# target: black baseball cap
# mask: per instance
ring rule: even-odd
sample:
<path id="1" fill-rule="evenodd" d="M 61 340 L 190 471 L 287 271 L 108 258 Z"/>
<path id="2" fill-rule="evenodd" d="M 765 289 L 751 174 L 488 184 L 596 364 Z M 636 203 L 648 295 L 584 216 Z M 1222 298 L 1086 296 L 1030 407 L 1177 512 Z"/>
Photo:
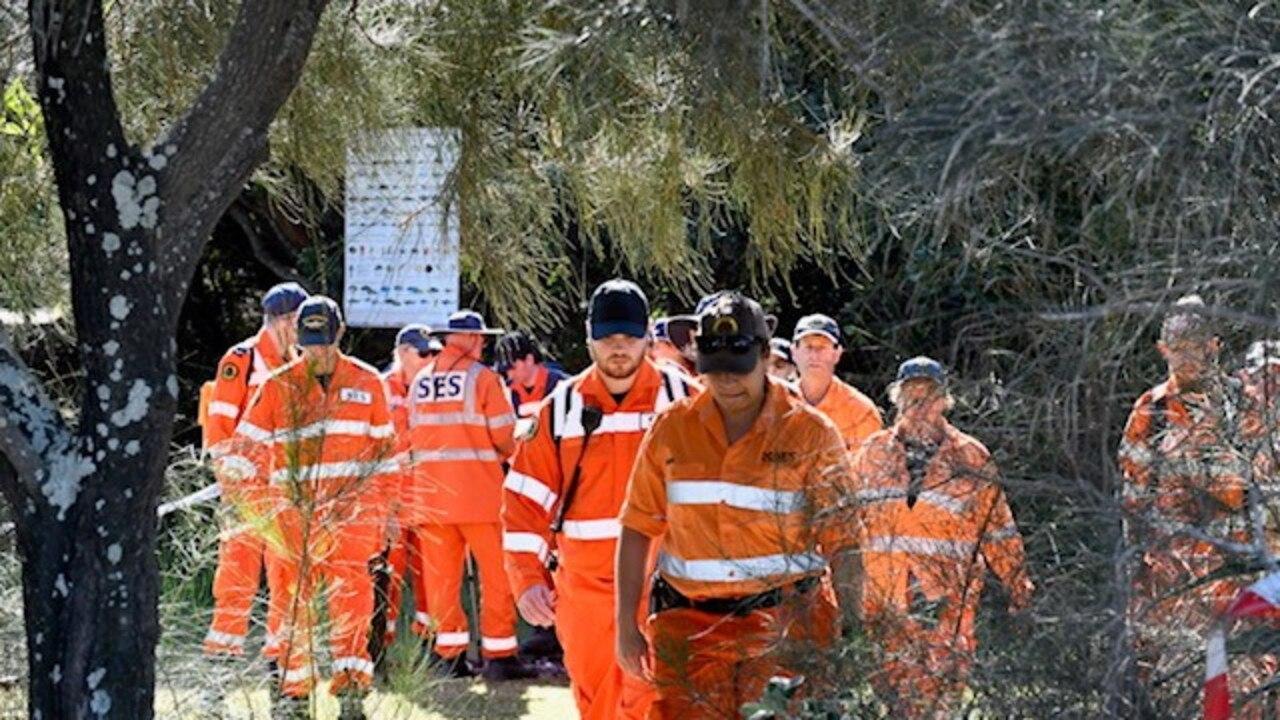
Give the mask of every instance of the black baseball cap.
<path id="1" fill-rule="evenodd" d="M 266 292 L 261 301 L 261 306 L 265 315 L 269 317 L 276 317 L 295 312 L 299 307 L 310 295 L 297 282 L 287 282 L 275 285 Z"/>
<path id="2" fill-rule="evenodd" d="M 831 317 L 821 314 L 813 314 L 801 318 L 797 323 L 793 333 L 792 342 L 796 343 L 803 338 L 812 335 L 818 335 L 829 338 L 837 347 L 843 346 L 843 336 L 839 324 Z"/>
<path id="3" fill-rule="evenodd" d="M 697 349 L 697 369 L 699 373 L 726 372 L 736 374 L 746 374 L 752 371 L 761 360 L 761 348 L 769 342 L 771 335 L 768 319 L 758 302 L 736 291 L 722 291 L 705 303 L 700 303 L 702 309 L 698 316 Z"/>
<path id="4" fill-rule="evenodd" d="M 591 339 L 598 340 L 617 334 L 622 334 L 637 338 L 647 337 L 649 326 L 649 305 L 646 296 L 636 284 L 628 280 L 620 279 L 613 279 L 599 285 L 592 294 L 588 315 L 588 323 Z"/>
<path id="5" fill-rule="evenodd" d="M 342 312 L 336 302 L 320 294 L 309 298 L 299 306 L 297 320 L 298 337 L 296 342 L 300 346 L 319 346 L 335 344 L 343 324 Z"/>

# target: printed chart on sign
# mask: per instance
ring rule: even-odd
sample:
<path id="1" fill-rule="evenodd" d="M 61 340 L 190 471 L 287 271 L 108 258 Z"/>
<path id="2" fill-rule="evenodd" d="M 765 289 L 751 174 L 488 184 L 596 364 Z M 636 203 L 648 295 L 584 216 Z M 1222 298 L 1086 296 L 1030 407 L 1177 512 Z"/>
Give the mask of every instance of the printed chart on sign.
<path id="1" fill-rule="evenodd" d="M 456 197 L 451 202 L 447 184 L 457 161 L 460 143 L 457 130 L 433 128 L 401 128 L 360 135 L 348 148 L 347 165 L 344 306 L 349 325 L 365 327 L 400 327 L 411 322 L 440 326 L 458 306 L 459 270 L 458 262 L 459 226 Z"/>

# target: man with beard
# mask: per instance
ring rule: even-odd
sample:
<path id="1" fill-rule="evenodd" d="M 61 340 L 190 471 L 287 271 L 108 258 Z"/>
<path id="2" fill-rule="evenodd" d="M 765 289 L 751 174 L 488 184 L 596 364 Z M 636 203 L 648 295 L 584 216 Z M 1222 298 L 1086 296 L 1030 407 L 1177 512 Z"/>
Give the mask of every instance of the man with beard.
<path id="1" fill-rule="evenodd" d="M 614 551 L 619 530 L 618 515 L 637 448 L 656 414 L 697 390 L 678 369 L 660 368 L 645 357 L 649 344 L 647 298 L 634 283 L 611 279 L 593 293 L 586 329 L 593 365 L 559 386 L 541 409 L 533 436 L 518 447 L 506 479 L 503 515 L 507 567 L 522 616 L 534 626 L 556 626 L 580 716 L 587 719 L 642 718 L 647 714 L 653 692 L 644 681 L 624 675 L 614 656 L 612 643 L 603 642 L 614 621 Z"/>
<path id="2" fill-rule="evenodd" d="M 1127 422 L 1117 459 L 1124 475 L 1123 503 L 1126 513 L 1126 538 L 1140 553 L 1128 616 L 1137 645 L 1138 675 L 1149 683 L 1160 660 L 1176 662 L 1186 654 L 1170 651 L 1172 628 L 1204 635 L 1217 615 L 1254 577 L 1249 573 L 1207 580 L 1232 558 L 1231 544 L 1251 542 L 1246 494 L 1257 489 L 1250 481 L 1256 436 L 1265 429 L 1249 409 L 1241 381 L 1225 374 L 1219 366 L 1220 343 L 1201 297 L 1193 295 L 1179 299 L 1163 322 L 1157 347 L 1168 367 L 1168 378 L 1138 398 Z M 1246 686 L 1254 686 L 1274 670 L 1274 658 L 1257 658 Z"/>

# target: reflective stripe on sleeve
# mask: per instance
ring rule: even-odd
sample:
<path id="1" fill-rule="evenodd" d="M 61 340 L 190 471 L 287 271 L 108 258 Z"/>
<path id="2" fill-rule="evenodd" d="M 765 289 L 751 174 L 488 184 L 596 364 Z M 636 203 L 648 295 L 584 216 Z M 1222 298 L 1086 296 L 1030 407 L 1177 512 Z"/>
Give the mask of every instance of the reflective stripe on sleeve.
<path id="1" fill-rule="evenodd" d="M 511 469 L 507 474 L 503 487 L 517 494 L 524 496 L 541 506 L 544 510 L 550 511 L 559 496 L 544 483 L 538 479 L 526 474 Z"/>
<path id="2" fill-rule="evenodd" d="M 520 532 L 503 532 L 503 550 L 509 552 L 523 552 L 536 554 L 540 560 L 545 561 L 549 554 L 549 548 L 545 539 L 536 533 Z"/>
<path id="3" fill-rule="evenodd" d="M 208 414 L 215 415 L 234 419 L 238 417 L 239 413 L 239 408 L 234 404 L 223 401 L 212 401 L 208 407 Z"/>

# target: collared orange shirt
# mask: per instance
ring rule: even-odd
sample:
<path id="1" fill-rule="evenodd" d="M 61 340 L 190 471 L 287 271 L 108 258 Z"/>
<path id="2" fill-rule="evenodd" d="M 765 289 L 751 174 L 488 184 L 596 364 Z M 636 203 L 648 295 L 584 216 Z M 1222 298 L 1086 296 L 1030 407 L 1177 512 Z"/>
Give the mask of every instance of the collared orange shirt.
<path id="1" fill-rule="evenodd" d="M 1172 377 L 1138 397 L 1128 420 L 1117 457 L 1126 481 L 1124 494 L 1126 509 L 1172 531 L 1180 524 L 1189 524 L 1221 536 L 1246 530 L 1246 519 L 1240 511 L 1244 505 L 1248 460 L 1238 450 L 1245 426 L 1237 381 L 1224 378 L 1222 397 L 1214 399 L 1201 392 L 1183 392 Z"/>
<path id="2" fill-rule="evenodd" d="M 883 428 L 883 421 L 880 411 L 871 399 L 857 389 L 834 376 L 830 385 L 821 401 L 814 407 L 830 418 L 837 427 L 849 452 L 855 452 L 867 437 Z"/>
<path id="3" fill-rule="evenodd" d="M 255 392 L 273 372 L 285 363 L 284 354 L 278 349 L 270 332 L 264 327 L 253 337 L 245 340 L 229 349 L 220 360 L 203 428 L 203 443 L 206 450 L 211 450 L 218 443 L 230 438 Z"/>
<path id="4" fill-rule="evenodd" d="M 622 513 L 622 525 L 661 541 L 658 571 L 673 587 L 690 598 L 738 597 L 764 591 L 826 572 L 829 555 L 854 541 L 851 479 L 844 444 L 832 422 L 780 384 L 770 379 L 762 411 L 747 433 L 730 446 L 727 441 L 720 413 L 710 392 L 674 405 L 656 421 L 641 446 Z"/>
<path id="5" fill-rule="evenodd" d="M 534 585 L 550 583 L 544 566 L 552 546 L 558 549 L 560 566 L 593 578 L 613 579 L 614 553 L 620 526 L 618 517 L 636 455 L 646 430 L 668 406 L 700 390 L 681 375 L 645 360 L 638 370 L 633 385 L 620 404 L 612 398 L 594 365 L 574 378 L 561 382 L 541 409 L 533 436 L 518 446 L 505 481 L 503 516 L 506 563 L 516 597 Z M 576 466 L 581 464 L 581 473 L 561 532 L 553 538 L 548 528 L 563 502 Z M 601 423 L 584 447 L 583 407 L 589 405 L 602 410 Z"/>
<path id="6" fill-rule="evenodd" d="M 218 470 L 247 480 L 247 499 L 255 503 L 252 511 L 265 515 L 258 520 L 270 521 L 286 510 L 319 519 L 320 524 L 333 528 L 352 523 L 384 526 L 394 503 L 394 481 L 399 468 L 393 457 L 393 427 L 387 406 L 384 386 L 376 370 L 356 359 L 341 355 L 326 389 L 316 378 L 303 357 L 280 368 L 260 387 L 233 436 L 217 459 Z"/>
<path id="7" fill-rule="evenodd" d="M 926 467 L 918 492 L 912 497 L 905 447 L 895 427 L 873 434 L 862 446 L 853 463 L 860 517 L 860 548 L 864 573 L 864 602 L 870 613 L 888 609 L 906 613 L 910 602 L 911 583 L 928 600 L 947 599 L 969 614 L 976 609 L 988 567 L 1017 596 L 1031 592 L 1025 569 L 1023 543 L 998 480 L 998 472 L 985 446 L 947 423 L 944 438 Z"/>
<path id="8" fill-rule="evenodd" d="M 413 469 L 405 496 L 406 512 L 410 514 L 430 507 L 429 517 L 409 518 L 410 523 L 435 522 L 453 524 L 499 522 L 503 476 L 502 464 L 514 449 L 515 415 L 505 386 L 497 374 L 474 356 L 465 354 L 451 346 L 446 346 L 436 359 L 415 377 L 410 389 L 409 431 L 410 459 Z"/>

